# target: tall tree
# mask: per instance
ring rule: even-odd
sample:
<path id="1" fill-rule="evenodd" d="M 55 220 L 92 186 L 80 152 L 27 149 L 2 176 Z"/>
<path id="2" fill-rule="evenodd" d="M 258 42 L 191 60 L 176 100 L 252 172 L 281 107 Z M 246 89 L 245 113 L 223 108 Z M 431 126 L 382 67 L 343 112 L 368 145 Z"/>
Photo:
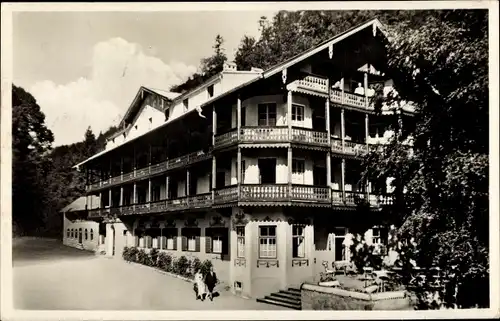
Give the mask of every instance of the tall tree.
<path id="1" fill-rule="evenodd" d="M 212 56 L 205 58 L 201 59 L 201 73 L 196 73 L 183 83 L 178 85 L 172 86 L 170 89 L 170 91 L 181 93 L 191 90 L 200 85 L 211 77 L 223 70 L 224 63 L 227 61 L 227 57 L 224 51 L 225 51 L 223 47 L 224 41 L 223 36 L 217 35 L 213 46 L 214 52 Z"/>
<path id="2" fill-rule="evenodd" d="M 46 188 L 46 183 L 44 179 L 50 165 L 44 156 L 50 151 L 53 140 L 53 133 L 45 126 L 45 116 L 33 96 L 20 87 L 13 85 L 12 90 L 12 143 L 13 167 L 12 188 L 13 200 L 12 216 L 16 231 L 22 234 L 35 234 L 42 230 L 45 222 L 44 211 L 47 207 L 48 200 L 44 192 Z"/>
<path id="3" fill-rule="evenodd" d="M 394 122 L 396 135 L 382 153 L 373 153 L 365 162 L 367 169 L 365 177 L 372 181 L 382 183 L 386 177 L 394 177 L 396 203 L 392 210 L 400 226 L 399 234 L 402 239 L 413 237 L 416 242 L 416 262 L 423 267 L 439 266 L 449 281 L 441 299 L 448 305 L 466 308 L 478 306 L 485 307 L 489 305 L 488 226 L 488 22 L 487 10 L 457 10 L 442 12 L 424 19 L 425 23 L 416 28 L 414 24 L 405 21 L 388 29 L 390 40 L 387 44 L 388 59 L 386 72 L 393 78 L 397 96 L 391 100 L 413 102 L 417 112 L 415 129 L 411 132 L 413 139 L 413 147 L 410 151 L 403 143 L 406 135 L 397 128 L 398 122 Z"/>

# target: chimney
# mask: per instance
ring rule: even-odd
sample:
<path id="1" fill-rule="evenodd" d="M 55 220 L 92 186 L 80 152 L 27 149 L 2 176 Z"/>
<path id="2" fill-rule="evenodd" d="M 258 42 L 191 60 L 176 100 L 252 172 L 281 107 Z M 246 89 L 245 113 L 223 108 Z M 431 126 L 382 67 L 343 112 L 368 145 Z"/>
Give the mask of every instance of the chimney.
<path id="1" fill-rule="evenodd" d="M 225 62 L 224 65 L 223 70 L 226 71 L 236 71 L 237 69 L 237 67 L 235 63 L 233 62 Z"/>
<path id="2" fill-rule="evenodd" d="M 263 71 L 263 69 L 255 67 L 251 67 L 251 71 L 250 69 L 251 72 L 262 73 Z"/>

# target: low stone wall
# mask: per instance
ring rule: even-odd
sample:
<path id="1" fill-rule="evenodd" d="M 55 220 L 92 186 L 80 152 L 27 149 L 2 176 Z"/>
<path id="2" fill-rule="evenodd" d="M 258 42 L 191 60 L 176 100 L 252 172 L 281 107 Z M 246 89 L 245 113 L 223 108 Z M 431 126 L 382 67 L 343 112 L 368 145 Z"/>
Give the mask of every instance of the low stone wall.
<path id="1" fill-rule="evenodd" d="M 301 294 L 302 310 L 406 310 L 411 309 L 410 300 L 405 291 L 399 291 L 378 293 L 372 294 L 349 291 L 337 288 L 326 287 L 305 283 L 301 287 Z"/>

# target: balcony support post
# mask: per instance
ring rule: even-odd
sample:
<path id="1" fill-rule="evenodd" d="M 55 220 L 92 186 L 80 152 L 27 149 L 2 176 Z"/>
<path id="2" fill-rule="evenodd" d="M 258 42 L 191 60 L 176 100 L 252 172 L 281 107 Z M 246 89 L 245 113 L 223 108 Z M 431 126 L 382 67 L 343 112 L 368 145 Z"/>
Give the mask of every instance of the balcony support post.
<path id="1" fill-rule="evenodd" d="M 169 188 L 170 182 L 170 178 L 167 174 L 166 179 L 166 180 L 165 199 L 167 200 L 169 199 L 169 195 L 170 191 Z"/>
<path id="2" fill-rule="evenodd" d="M 341 114 L 340 112 L 341 120 L 341 140 L 342 150 L 344 153 L 345 149 L 345 120 L 344 109 L 345 108 L 341 107 Z"/>
<path id="3" fill-rule="evenodd" d="M 138 183 L 134 182 L 133 187 L 133 203 L 134 205 L 137 204 L 137 184 Z"/>
<path id="4" fill-rule="evenodd" d="M 217 156 L 213 155 L 212 162 L 212 174 L 211 178 L 212 192 L 212 197 L 214 200 L 216 185 L 216 157 Z"/>
<path id="5" fill-rule="evenodd" d="M 241 180 L 241 149 L 242 148 L 238 147 L 237 154 L 237 164 L 236 168 L 237 174 L 237 189 L 238 199 L 239 201 L 240 193 L 240 187 L 242 183 Z"/>
<path id="6" fill-rule="evenodd" d="M 215 146 L 215 137 L 217 133 L 217 117 L 216 108 L 214 104 L 212 107 L 212 146 Z"/>
<path id="7" fill-rule="evenodd" d="M 113 204 L 112 203 L 112 190 L 110 187 L 108 194 L 109 192 L 109 201 L 108 199 L 109 208 L 111 208 Z"/>
<path id="8" fill-rule="evenodd" d="M 326 155 L 326 173 L 327 177 L 326 178 L 327 186 L 331 189 L 332 184 L 331 179 L 331 153 L 329 150 Z"/>
<path id="9" fill-rule="evenodd" d="M 237 103 L 237 139 L 239 143 L 241 136 L 241 99 L 239 95 L 238 94 Z"/>
<path id="10" fill-rule="evenodd" d="M 121 156 L 120 159 L 120 181 L 123 181 L 123 156 Z"/>
<path id="11" fill-rule="evenodd" d="M 288 147 L 287 160 L 288 178 L 288 197 L 292 198 L 291 197 L 291 193 L 292 179 L 292 148 L 290 147 Z"/>
<path id="12" fill-rule="evenodd" d="M 331 137 L 330 112 L 330 83 L 328 78 L 327 81 L 326 79 L 328 95 L 327 98 L 325 102 L 325 119 L 326 125 L 325 123 L 327 134 L 327 139 L 328 145 L 331 149 Z"/>
<path id="13" fill-rule="evenodd" d="M 152 200 L 152 181 L 150 177 L 148 180 L 148 198 L 147 200 L 149 204 Z"/>
<path id="14" fill-rule="evenodd" d="M 367 113 L 365 116 L 365 141 L 367 149 L 368 152 L 369 131 L 369 116 Z"/>
<path id="15" fill-rule="evenodd" d="M 345 94 L 344 85 L 344 79 L 343 74 L 341 75 L 342 77 L 340 81 L 341 83 L 340 87 L 341 85 L 341 105 L 345 104 L 344 103 Z"/>
<path id="16" fill-rule="evenodd" d="M 124 187 L 122 186 L 120 186 L 120 198 L 119 205 L 120 207 L 123 206 L 124 198 Z"/>
<path id="17" fill-rule="evenodd" d="M 187 196 L 189 196 L 190 192 L 189 194 L 190 188 L 190 173 L 189 169 L 186 169 L 186 180 L 185 189 L 186 187 L 185 194 Z"/>
<path id="18" fill-rule="evenodd" d="M 136 177 L 136 169 L 137 165 L 136 160 L 136 152 L 135 145 L 133 145 L 133 170 L 134 174 L 133 177 Z M 135 195 L 135 190 L 134 193 Z"/>
<path id="19" fill-rule="evenodd" d="M 287 118 L 288 134 L 288 138 L 290 142 L 292 139 L 292 102 L 293 96 L 292 98 L 292 93 L 289 89 L 287 95 Z"/>
<path id="20" fill-rule="evenodd" d="M 368 73 L 370 69 L 370 64 L 367 64 L 368 71 L 364 72 L 364 88 L 365 104 L 365 108 L 368 108 L 368 92 L 367 94 L 368 86 Z"/>
<path id="21" fill-rule="evenodd" d="M 341 184 L 342 198 L 345 203 L 346 198 L 345 191 L 345 160 L 343 157 L 341 164 Z"/>
<path id="22" fill-rule="evenodd" d="M 89 209 L 88 208 L 88 195 L 85 195 L 85 210 Z"/>

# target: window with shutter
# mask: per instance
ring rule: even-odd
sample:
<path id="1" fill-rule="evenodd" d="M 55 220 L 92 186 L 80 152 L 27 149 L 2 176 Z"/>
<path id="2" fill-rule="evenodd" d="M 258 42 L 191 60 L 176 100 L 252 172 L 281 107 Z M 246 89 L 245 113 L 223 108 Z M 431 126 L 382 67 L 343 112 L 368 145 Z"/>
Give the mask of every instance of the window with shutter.
<path id="1" fill-rule="evenodd" d="M 187 237 L 183 236 L 182 237 L 182 251 L 186 251 L 188 250 L 188 246 Z"/>
<path id="2" fill-rule="evenodd" d="M 195 250 L 196 252 L 200 252 L 200 238 L 201 237 L 197 236 L 195 238 Z"/>
<path id="3" fill-rule="evenodd" d="M 212 238 L 208 236 L 206 236 L 205 239 L 205 252 L 207 253 L 211 253 L 212 251 Z"/>

